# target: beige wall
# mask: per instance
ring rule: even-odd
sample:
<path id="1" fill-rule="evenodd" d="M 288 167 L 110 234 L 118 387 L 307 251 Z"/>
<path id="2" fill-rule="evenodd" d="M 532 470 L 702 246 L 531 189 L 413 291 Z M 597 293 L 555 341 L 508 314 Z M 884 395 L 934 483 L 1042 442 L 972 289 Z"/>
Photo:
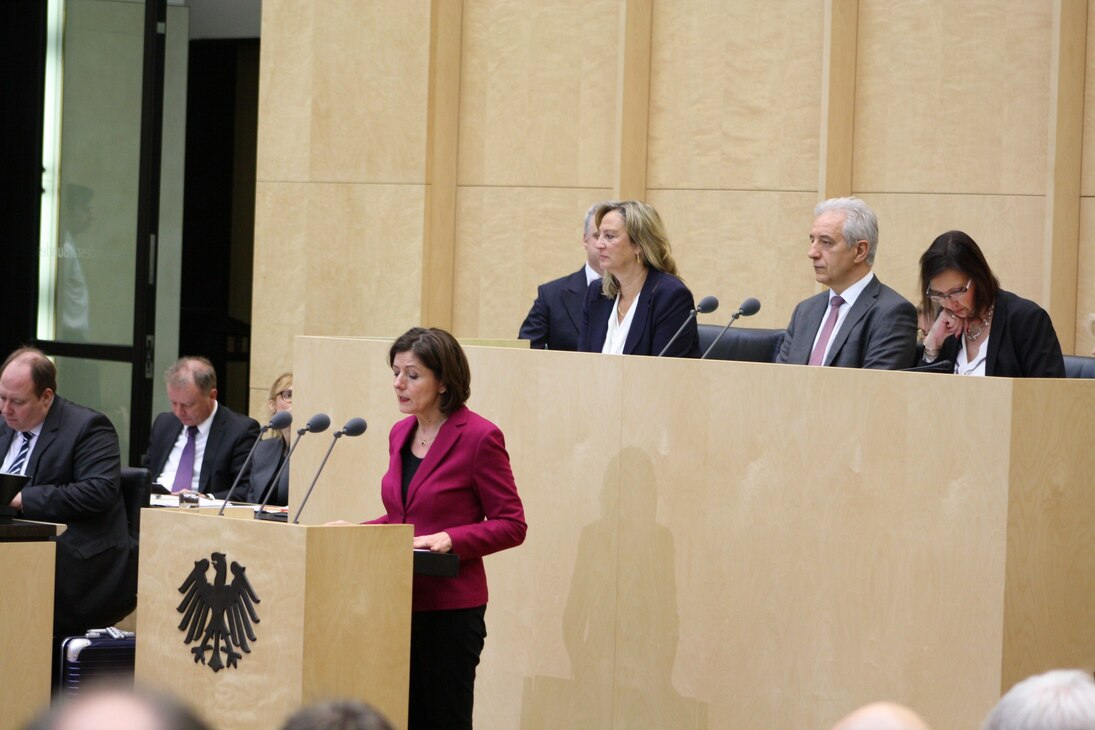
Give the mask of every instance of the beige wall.
<path id="1" fill-rule="evenodd" d="M 293 334 L 392 335 L 421 322 L 445 327 L 464 337 L 512 338 L 534 297 L 536 285 L 579 267 L 581 214 L 590 203 L 620 193 L 640 194 L 659 209 L 668 225 L 682 272 L 697 298 L 712 292 L 724 300 L 723 311 L 704 320 L 721 323 L 732 305 L 751 295 L 764 303 L 753 326 L 783 326 L 795 303 L 816 290 L 804 253 L 812 206 L 820 196 L 855 193 L 877 208 L 882 223 L 877 275 L 910 298 L 917 296 L 916 259 L 936 234 L 953 227 L 965 230 L 981 243 L 1005 286 L 1048 307 L 1066 352 L 1089 352 L 1095 342 L 1084 316 L 1095 309 L 1094 155 L 1080 156 L 1091 145 L 1095 104 L 1087 6 L 1082 0 L 1031 3 L 1024 0 L 915 0 L 673 0 L 417 0 L 337 1 L 267 0 L 263 13 L 256 230 L 252 403 L 255 413 L 272 378 L 289 366 Z"/>

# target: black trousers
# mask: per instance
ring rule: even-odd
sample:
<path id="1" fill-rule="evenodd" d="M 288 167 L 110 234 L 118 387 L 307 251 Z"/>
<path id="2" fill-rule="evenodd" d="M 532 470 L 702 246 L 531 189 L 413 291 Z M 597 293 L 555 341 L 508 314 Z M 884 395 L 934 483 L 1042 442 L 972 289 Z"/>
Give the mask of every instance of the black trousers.
<path id="1" fill-rule="evenodd" d="M 416 612 L 412 614 L 411 637 L 408 730 L 471 730 L 476 669 L 486 636 L 485 606 L 465 609 Z"/>

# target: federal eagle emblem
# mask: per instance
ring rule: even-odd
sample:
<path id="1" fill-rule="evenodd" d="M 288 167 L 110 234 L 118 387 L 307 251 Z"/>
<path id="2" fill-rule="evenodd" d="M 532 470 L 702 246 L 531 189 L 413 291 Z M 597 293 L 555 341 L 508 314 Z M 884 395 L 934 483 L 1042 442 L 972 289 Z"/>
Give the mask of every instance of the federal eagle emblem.
<path id="1" fill-rule="evenodd" d="M 226 555 L 214 551 L 211 556 L 215 572 L 212 584 L 205 576 L 211 561 L 203 559 L 194 562 L 194 568 L 178 590 L 185 595 L 177 610 L 184 615 L 178 629 L 186 632 L 184 644 L 200 641 L 199 645 L 191 648 L 195 663 L 201 662 L 216 672 L 225 667 L 236 667 L 242 653 L 250 653 L 250 643 L 257 640 L 251 625 L 260 622 L 254 604 L 261 602 L 246 576 L 246 568 L 233 561 L 230 568 L 233 576 L 231 583 L 227 584 Z"/>

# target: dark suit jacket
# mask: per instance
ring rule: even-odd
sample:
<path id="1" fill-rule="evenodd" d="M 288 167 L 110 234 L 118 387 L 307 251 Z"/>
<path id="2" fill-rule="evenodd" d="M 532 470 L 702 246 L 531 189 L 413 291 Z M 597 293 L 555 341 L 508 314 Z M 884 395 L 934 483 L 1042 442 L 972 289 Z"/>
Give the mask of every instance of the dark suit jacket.
<path id="1" fill-rule="evenodd" d="M 260 426 L 254 419 L 236 413 L 222 404 L 218 404 L 207 439 L 199 479 L 199 492 L 224 498 L 242 467 L 248 453 L 259 434 Z M 160 413 L 155 420 L 151 432 L 149 446 L 141 465 L 149 469 L 154 480 L 159 476 L 183 427 L 180 421 L 171 413 Z M 237 494 L 248 494 L 250 489 L 248 475 L 244 474 L 237 488 Z M 172 485 L 162 485 L 168 488 Z"/>
<path id="2" fill-rule="evenodd" d="M 1049 316 L 1038 304 L 1001 289 L 997 295 L 989 338 L 984 374 L 988 376 L 1015 377 L 1065 377 L 1064 360 L 1059 342 Z M 947 337 L 940 348 L 940 359 L 956 361 L 960 343 L 957 337 Z"/>
<path id="3" fill-rule="evenodd" d="M 911 367 L 916 363 L 916 309 L 910 302 L 893 290 L 882 284 L 876 276 L 858 297 L 840 328 L 834 335 L 824 365 L 831 366 L 896 370 Z M 815 337 L 829 309 L 829 291 L 824 291 L 796 305 L 776 362 L 796 364 L 808 364 Z"/>
<path id="4" fill-rule="evenodd" d="M 405 506 L 402 497 L 402 450 L 416 429 L 416 418 L 412 416 L 395 423 L 389 437 L 390 463 L 381 483 L 381 495 L 387 514 L 371 522 L 379 524 L 413 523 L 415 536 L 447 531 L 452 541 L 452 552 L 461 557 L 460 573 L 455 579 L 415 575 L 413 579 L 412 611 L 459 609 L 485 605 L 488 595 L 482 556 L 522 544 L 527 529 L 521 500 L 517 492 L 502 434 L 494 424 L 463 406 L 449 416 L 411 481 Z"/>
<path id="5" fill-rule="evenodd" d="M 530 349 L 578 350 L 578 336 L 587 287 L 584 267 L 572 274 L 538 286 L 537 297 L 520 329 L 518 338 L 531 340 Z"/>
<path id="6" fill-rule="evenodd" d="M 262 440 L 256 448 L 252 458 L 249 477 L 250 487 L 246 492 L 237 487 L 237 493 L 243 499 L 255 504 L 262 504 L 274 475 L 281 466 L 285 455 L 284 440 L 279 436 Z M 267 503 L 271 505 L 286 506 L 288 502 L 289 468 L 287 465 L 279 477 L 276 493 L 272 495 Z"/>
<path id="7" fill-rule="evenodd" d="M 687 319 L 694 306 L 693 295 L 678 277 L 653 269 L 649 269 L 639 299 L 623 352 L 636 355 L 658 355 Z M 602 295 L 602 280 L 598 279 L 590 284 L 587 290 L 586 303 L 579 339 L 579 352 L 598 352 L 602 350 L 608 330 L 608 320 L 614 309 L 614 300 Z M 665 355 L 678 357 L 700 357 L 697 322 L 693 318 Z"/>
<path id="8" fill-rule="evenodd" d="M 55 635 L 81 634 L 88 629 L 112 625 L 132 610 L 136 603 L 136 554 L 130 538 L 120 486 L 120 453 L 116 432 L 110 421 L 103 415 L 57 396 L 53 401 L 25 470 L 31 480 L 22 492 L 22 515 L 27 519 L 67 524 L 67 531 L 57 538 L 54 619 Z M 0 423 L 0 449 L 9 449 L 14 432 L 5 424 Z M 3 590 L 18 590 L 10 585 Z"/>

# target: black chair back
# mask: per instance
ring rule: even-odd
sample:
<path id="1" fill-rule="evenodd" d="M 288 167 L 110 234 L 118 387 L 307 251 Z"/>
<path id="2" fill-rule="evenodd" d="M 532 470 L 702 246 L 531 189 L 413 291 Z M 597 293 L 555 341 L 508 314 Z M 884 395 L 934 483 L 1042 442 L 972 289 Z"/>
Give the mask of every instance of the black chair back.
<path id="1" fill-rule="evenodd" d="M 738 327 L 735 323 L 720 339 L 708 359 L 760 362 L 775 362 L 785 334 L 785 329 L 771 329 Z M 723 329 L 724 325 L 698 324 L 699 351 L 704 354 Z"/>
<path id="2" fill-rule="evenodd" d="M 137 467 L 121 467 L 121 488 L 130 534 L 134 540 L 139 540 L 140 518 L 140 509 L 149 506 L 151 489 L 151 475 L 148 469 Z"/>
<path id="3" fill-rule="evenodd" d="M 1075 355 L 1064 355 L 1064 360 L 1066 375 L 1069 378 L 1095 378 L 1095 357 Z"/>

